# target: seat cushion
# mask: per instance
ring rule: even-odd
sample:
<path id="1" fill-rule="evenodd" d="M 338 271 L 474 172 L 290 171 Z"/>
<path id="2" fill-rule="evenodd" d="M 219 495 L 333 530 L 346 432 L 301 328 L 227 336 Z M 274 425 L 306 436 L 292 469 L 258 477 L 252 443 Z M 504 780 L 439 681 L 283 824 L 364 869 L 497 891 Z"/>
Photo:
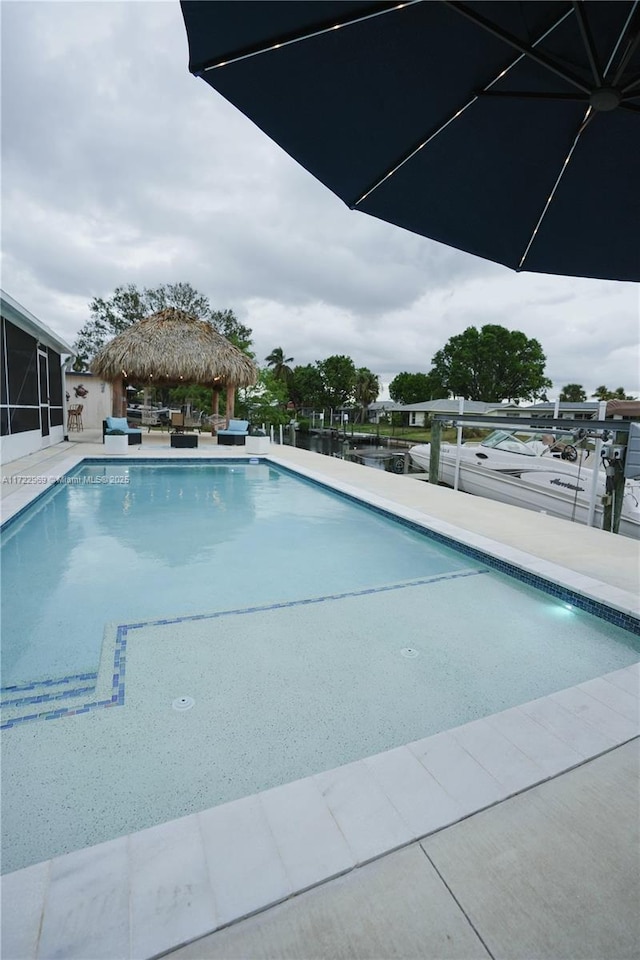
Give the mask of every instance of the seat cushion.
<path id="1" fill-rule="evenodd" d="M 245 420 L 234 419 L 230 419 L 228 427 L 226 432 L 241 433 L 248 433 L 249 421 Z"/>
<path id="2" fill-rule="evenodd" d="M 106 417 L 106 431 L 121 430 L 125 433 L 129 431 L 128 423 L 126 418 Z"/>

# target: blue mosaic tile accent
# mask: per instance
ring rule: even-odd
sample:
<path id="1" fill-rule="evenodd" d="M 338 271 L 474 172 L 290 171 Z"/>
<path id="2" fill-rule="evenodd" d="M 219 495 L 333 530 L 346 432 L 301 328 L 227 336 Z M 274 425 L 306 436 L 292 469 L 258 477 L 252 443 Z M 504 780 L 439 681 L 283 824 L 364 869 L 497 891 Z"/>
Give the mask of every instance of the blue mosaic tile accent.
<path id="1" fill-rule="evenodd" d="M 92 672 L 70 675 L 57 678 L 51 678 L 38 680 L 28 683 L 11 685 L 0 687 L 0 693 L 9 693 L 26 692 L 48 687 L 74 683 L 88 680 L 95 681 L 98 673 Z"/>
<path id="2" fill-rule="evenodd" d="M 95 685 L 66 690 L 64 692 L 53 694 L 45 694 L 14 699 L 2 700 L 3 707 L 49 702 L 57 700 L 68 699 L 78 696 L 83 693 L 90 693 L 95 689 Z"/>
<path id="3" fill-rule="evenodd" d="M 0 729 L 8 729 L 22 725 L 27 722 L 58 719 L 62 717 L 69 717 L 90 712 L 97 709 L 108 708 L 124 705 L 125 689 L 124 685 L 125 667 L 125 660 L 124 651 L 126 647 L 127 625 L 122 625 L 117 627 L 114 654 L 114 670 L 112 679 L 111 694 L 109 699 L 87 702 L 75 707 L 57 709 L 19 716 L 0 724 Z M 93 690 L 95 686 L 87 689 Z M 83 693 L 80 689 L 77 693 Z"/>
<path id="4" fill-rule="evenodd" d="M 216 619 L 228 616 L 238 616 L 273 610 L 292 608 L 311 605 L 353 597 L 357 597 L 399 590 L 418 586 L 427 585 L 442 581 L 477 576 L 489 571 L 481 569 L 470 569 L 446 574 L 442 574 L 378 587 L 366 588 L 360 590 L 290 601 L 284 601 L 271 604 L 254 606 L 202 614 L 180 616 L 169 619 L 161 619 L 127 625 L 130 630 L 150 626 L 171 625 L 198 620 Z"/>

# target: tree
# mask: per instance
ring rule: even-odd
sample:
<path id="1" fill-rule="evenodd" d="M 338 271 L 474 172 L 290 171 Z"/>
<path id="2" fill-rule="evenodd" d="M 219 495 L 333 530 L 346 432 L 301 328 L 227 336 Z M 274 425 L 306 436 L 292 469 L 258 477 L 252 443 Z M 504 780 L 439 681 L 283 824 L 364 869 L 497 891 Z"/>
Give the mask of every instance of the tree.
<path id="1" fill-rule="evenodd" d="M 539 342 L 534 339 L 528 339 L 521 331 L 510 331 L 500 325 L 485 325 L 479 330 L 471 326 L 461 334 L 451 338 L 443 348 L 435 354 L 432 361 L 433 371 L 449 394 L 467 399 L 494 402 L 522 399 L 533 400 L 553 384 L 544 375 L 546 359 Z"/>
<path id="2" fill-rule="evenodd" d="M 354 397 L 356 401 L 361 407 L 359 414 L 360 421 L 363 422 L 366 418 L 366 414 L 368 406 L 377 399 L 380 391 L 380 384 L 378 376 L 366 367 L 361 367 L 356 370 L 356 374 L 354 386 Z"/>
<path id="3" fill-rule="evenodd" d="M 288 397 L 286 385 L 283 380 L 278 380 L 271 370 L 264 368 L 259 371 L 258 382 L 254 385 L 240 389 L 239 396 L 236 406 L 236 412 L 243 414 L 257 427 L 263 423 L 267 426 L 285 424 L 290 418 L 285 409 Z"/>
<path id="4" fill-rule="evenodd" d="M 584 389 L 581 385 L 572 383 L 563 387 L 558 399 L 562 402 L 578 403 L 587 401 L 587 395 Z"/>
<path id="5" fill-rule="evenodd" d="M 391 382 L 389 386 L 389 393 L 392 400 L 405 405 L 426 402 L 434 399 L 447 398 L 448 392 L 438 380 L 434 372 L 430 370 L 429 374 L 401 372 Z"/>
<path id="6" fill-rule="evenodd" d="M 324 382 L 318 366 L 314 364 L 309 364 L 304 366 L 297 366 L 293 369 L 291 378 L 288 385 L 290 398 L 294 403 L 296 408 L 303 407 L 322 410 L 325 405 L 325 397 Z"/>
<path id="7" fill-rule="evenodd" d="M 316 363 L 322 377 L 325 396 L 325 405 L 334 408 L 343 406 L 353 399 L 353 394 L 356 376 L 356 369 L 352 359 L 343 355 L 335 355 Z"/>
<path id="8" fill-rule="evenodd" d="M 603 384 L 595 389 L 597 390 L 591 396 L 601 401 L 612 400 L 616 399 L 623 400 L 631 400 L 635 399 L 632 395 L 627 395 L 623 387 L 619 387 L 614 390 L 611 390 Z"/>
<path id="9" fill-rule="evenodd" d="M 202 411 L 209 415 L 212 411 L 212 393 L 211 388 L 203 385 L 193 384 L 187 384 L 167 390 L 169 404 L 181 407 L 183 404 L 191 404 L 194 409 Z"/>
<path id="10" fill-rule="evenodd" d="M 288 383 L 292 375 L 292 370 L 289 364 L 293 361 L 294 357 L 285 357 L 282 347 L 278 347 L 273 349 L 269 355 L 265 359 L 268 366 L 272 371 L 276 379 Z"/>
<path id="11" fill-rule="evenodd" d="M 251 328 L 241 323 L 230 308 L 223 311 L 211 310 L 208 318 L 217 331 L 221 334 L 235 346 L 252 358 L 255 356 L 251 349 L 253 334 Z"/>
<path id="12" fill-rule="evenodd" d="M 174 307 L 200 319 L 207 320 L 224 336 L 248 354 L 253 331 L 239 322 L 231 310 L 213 311 L 207 297 L 199 293 L 189 283 L 174 283 L 139 291 L 135 284 L 117 287 L 109 299 L 94 297 L 89 306 L 90 318 L 79 331 L 74 347 L 77 356 L 73 369 L 85 369 L 100 348 L 107 342 L 132 324 L 169 307 Z"/>

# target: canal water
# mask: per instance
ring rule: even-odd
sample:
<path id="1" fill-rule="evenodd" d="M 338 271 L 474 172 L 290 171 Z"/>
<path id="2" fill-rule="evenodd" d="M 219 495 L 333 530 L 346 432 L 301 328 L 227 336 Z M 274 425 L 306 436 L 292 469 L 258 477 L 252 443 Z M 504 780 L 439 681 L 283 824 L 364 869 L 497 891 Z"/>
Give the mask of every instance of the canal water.
<path id="1" fill-rule="evenodd" d="M 327 431 L 321 432 L 308 432 L 295 431 L 295 446 L 325 455 L 353 461 L 371 467 L 398 474 L 414 471 L 409 462 L 405 468 L 405 454 L 409 447 L 398 441 L 389 440 L 389 445 L 375 436 L 365 437 L 351 436 L 338 431 Z M 283 432 L 283 440 L 286 445 L 291 445 L 290 431 L 286 427 Z"/>

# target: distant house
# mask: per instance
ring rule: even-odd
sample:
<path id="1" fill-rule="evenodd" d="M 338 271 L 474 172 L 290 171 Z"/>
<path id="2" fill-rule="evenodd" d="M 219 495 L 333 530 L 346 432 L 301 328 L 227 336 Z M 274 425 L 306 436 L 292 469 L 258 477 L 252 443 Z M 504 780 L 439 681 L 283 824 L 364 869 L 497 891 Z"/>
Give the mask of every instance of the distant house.
<path id="1" fill-rule="evenodd" d="M 49 328 L 5 292 L 0 290 L 1 330 L 0 462 L 5 463 L 61 441 L 65 435 L 65 404 L 64 365 L 73 355 L 73 350 Z"/>
<path id="2" fill-rule="evenodd" d="M 394 412 L 404 411 L 404 405 L 390 401 L 376 401 L 370 404 L 367 409 L 367 415 L 369 423 L 376 423 L 385 422 L 387 416 Z"/>
<path id="3" fill-rule="evenodd" d="M 555 402 L 538 402 L 527 405 L 508 404 L 502 407 L 504 414 L 510 417 L 538 417 L 542 419 L 554 418 Z M 599 401 L 587 401 L 583 402 L 558 402 L 558 419 L 597 419 Z"/>
<path id="4" fill-rule="evenodd" d="M 456 399 L 439 399 L 436 400 L 404 405 L 390 401 L 373 403 L 369 407 L 369 416 L 370 422 L 378 423 L 380 419 L 390 413 L 394 412 L 403 414 L 403 422 L 408 426 L 425 427 L 431 414 L 448 414 L 455 415 L 460 412 L 460 401 Z M 464 414 L 475 414 L 481 417 L 502 413 L 505 408 L 499 404 L 491 404 L 480 401 L 464 400 Z"/>
<path id="5" fill-rule="evenodd" d="M 558 418 L 581 420 L 598 419 L 600 402 L 596 400 L 578 403 L 558 402 Z M 609 400 L 606 404 L 605 418 L 632 420 L 640 419 L 640 401 L 632 400 Z M 541 402 L 525 406 L 508 406 L 509 416 L 534 416 L 542 418 L 554 418 L 555 403 Z"/>

